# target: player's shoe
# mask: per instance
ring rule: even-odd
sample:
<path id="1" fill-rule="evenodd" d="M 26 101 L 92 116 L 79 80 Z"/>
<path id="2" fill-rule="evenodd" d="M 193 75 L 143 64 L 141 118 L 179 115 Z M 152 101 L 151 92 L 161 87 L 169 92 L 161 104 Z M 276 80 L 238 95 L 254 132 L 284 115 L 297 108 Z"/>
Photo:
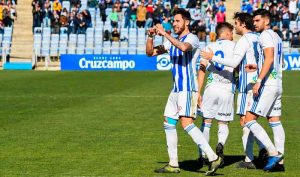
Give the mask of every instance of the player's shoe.
<path id="1" fill-rule="evenodd" d="M 281 155 L 277 155 L 279 156 L 270 156 L 269 155 L 267 164 L 263 169 L 264 171 L 268 171 L 275 167 L 275 165 L 283 159 L 283 156 Z"/>
<path id="2" fill-rule="evenodd" d="M 174 167 L 168 164 L 163 167 L 158 169 L 153 170 L 155 171 L 153 172 L 160 173 L 180 173 L 180 168 L 178 167 Z"/>
<path id="3" fill-rule="evenodd" d="M 265 167 L 267 163 L 268 159 L 268 153 L 266 149 L 264 148 L 262 148 L 259 152 L 258 156 L 255 160 L 257 167 L 257 168 L 261 169 Z"/>
<path id="4" fill-rule="evenodd" d="M 222 161 L 220 166 L 223 166 L 224 164 L 224 156 L 223 152 L 224 146 L 220 143 L 219 142 L 216 148 L 216 153 L 220 158 L 221 156 Z"/>
<path id="5" fill-rule="evenodd" d="M 218 158 L 215 160 L 211 162 L 209 169 L 206 173 L 205 175 L 207 176 L 211 176 L 215 175 L 215 173 L 220 166 L 223 160 L 219 155 Z"/>
<path id="6" fill-rule="evenodd" d="M 284 172 L 285 170 L 284 164 L 280 164 L 278 163 L 270 170 L 268 171 L 273 172 Z"/>
<path id="7" fill-rule="evenodd" d="M 238 163 L 237 162 L 236 168 L 253 169 L 256 169 L 256 167 L 253 162 L 248 162 L 242 161 Z"/>

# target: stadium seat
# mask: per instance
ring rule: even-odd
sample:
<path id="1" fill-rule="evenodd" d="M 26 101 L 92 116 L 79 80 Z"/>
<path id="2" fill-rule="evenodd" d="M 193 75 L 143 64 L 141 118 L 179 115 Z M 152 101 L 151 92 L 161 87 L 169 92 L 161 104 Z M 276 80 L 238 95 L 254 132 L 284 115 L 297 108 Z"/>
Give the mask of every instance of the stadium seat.
<path id="1" fill-rule="evenodd" d="M 132 55 L 136 54 L 136 47 L 129 47 L 128 52 L 128 54 L 132 54 Z"/>
<path id="2" fill-rule="evenodd" d="M 79 55 L 84 54 L 85 50 L 84 52 L 84 47 L 79 46 L 78 48 L 77 46 L 76 53 L 77 54 L 81 54 Z"/>
<path id="3" fill-rule="evenodd" d="M 111 54 L 119 54 L 119 47 L 111 47 Z"/>
<path id="4" fill-rule="evenodd" d="M 146 53 L 146 49 L 145 46 L 139 46 L 137 49 L 137 54 L 140 54 L 141 55 Z"/>
<path id="5" fill-rule="evenodd" d="M 94 54 L 102 54 L 102 46 L 95 46 L 94 50 Z"/>
<path id="6" fill-rule="evenodd" d="M 42 33 L 42 28 L 40 27 L 35 27 L 34 30 L 34 34 L 41 33 Z"/>
<path id="7" fill-rule="evenodd" d="M 67 34 L 68 32 L 68 28 L 66 27 L 60 27 L 60 34 Z"/>
<path id="8" fill-rule="evenodd" d="M 103 47 L 103 49 L 102 53 L 105 54 L 111 54 L 111 47 L 109 46 L 105 47 Z"/>
<path id="9" fill-rule="evenodd" d="M 69 13 L 70 10 L 70 6 L 71 8 L 70 3 L 70 1 L 63 1 L 62 4 L 62 8 L 66 8 Z"/>
<path id="10" fill-rule="evenodd" d="M 66 53 L 71 54 L 76 54 L 76 47 L 70 47 L 69 45 L 68 50 L 68 52 Z"/>

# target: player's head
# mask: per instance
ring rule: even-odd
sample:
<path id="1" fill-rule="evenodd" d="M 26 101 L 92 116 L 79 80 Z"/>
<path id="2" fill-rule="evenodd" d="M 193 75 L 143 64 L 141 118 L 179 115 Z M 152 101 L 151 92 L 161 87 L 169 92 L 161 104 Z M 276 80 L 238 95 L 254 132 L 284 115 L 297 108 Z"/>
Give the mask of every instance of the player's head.
<path id="1" fill-rule="evenodd" d="M 190 11 L 187 11 L 183 9 L 177 9 L 175 12 L 174 16 L 173 27 L 175 33 L 179 35 L 184 31 L 184 30 L 189 29 L 190 22 L 191 18 L 191 16 L 189 12 Z"/>
<path id="2" fill-rule="evenodd" d="M 239 12 L 235 13 L 233 18 L 235 21 L 235 29 L 237 34 L 241 35 L 245 34 L 243 33 L 249 30 L 252 31 L 256 30 L 255 29 L 253 22 L 253 18 L 252 15 L 251 15 L 247 13 L 242 13 Z"/>
<path id="3" fill-rule="evenodd" d="M 260 9 L 256 10 L 253 14 L 253 18 L 255 29 L 255 31 L 260 32 L 261 32 L 269 28 L 270 28 L 270 22 L 271 16 L 270 12 L 264 9 Z"/>
<path id="4" fill-rule="evenodd" d="M 233 40 L 233 26 L 230 24 L 226 22 L 222 23 L 219 23 L 216 27 L 217 38 L 220 39 Z"/>

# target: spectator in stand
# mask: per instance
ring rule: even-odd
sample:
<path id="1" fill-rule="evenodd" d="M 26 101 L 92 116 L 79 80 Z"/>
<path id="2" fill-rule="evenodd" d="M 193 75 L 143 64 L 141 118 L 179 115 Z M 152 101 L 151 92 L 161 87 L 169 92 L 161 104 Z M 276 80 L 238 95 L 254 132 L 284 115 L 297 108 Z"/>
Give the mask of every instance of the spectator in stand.
<path id="1" fill-rule="evenodd" d="M 69 24 L 68 15 L 68 13 L 64 7 L 63 13 L 62 11 L 59 21 L 60 23 L 60 27 L 64 27 L 68 28 Z"/>
<path id="2" fill-rule="evenodd" d="M 136 24 L 137 22 L 137 27 L 140 28 L 144 28 L 145 26 L 146 19 L 146 15 L 147 11 L 145 5 L 144 7 L 144 2 L 142 1 L 138 7 L 137 10 L 137 20 Z"/>
<path id="3" fill-rule="evenodd" d="M 296 21 L 297 26 L 299 26 L 300 24 L 300 10 L 299 10 L 295 21 Z"/>
<path id="4" fill-rule="evenodd" d="M 283 8 L 282 15 L 282 27 L 287 29 L 287 31 L 290 31 L 289 27 L 290 23 L 290 17 L 288 9 L 285 5 Z M 289 40 L 289 39 L 290 38 L 286 39 Z"/>
<path id="5" fill-rule="evenodd" d="M 81 0 L 70 0 L 71 7 L 80 7 L 81 5 Z"/>
<path id="6" fill-rule="evenodd" d="M 271 27 L 275 27 L 275 26 L 279 27 L 280 25 L 280 12 L 278 11 L 276 6 L 274 6 L 276 5 L 272 6 L 270 11 L 271 15 Z"/>
<path id="7" fill-rule="evenodd" d="M 113 8 L 111 13 L 108 15 L 110 16 L 108 16 L 111 21 L 111 24 L 112 28 L 117 27 L 118 27 L 118 19 L 119 21 L 118 16 L 117 9 L 115 8 Z"/>
<path id="8" fill-rule="evenodd" d="M 56 11 L 59 16 L 62 10 L 62 6 L 60 2 L 58 1 L 60 0 L 54 0 L 53 5 L 53 11 Z"/>
<path id="9" fill-rule="evenodd" d="M 131 27 L 130 25 L 131 28 L 136 28 L 136 20 L 137 16 L 136 13 L 136 9 L 134 5 L 131 5 L 130 16 L 130 23 Z"/>
<path id="10" fill-rule="evenodd" d="M 87 5 L 89 8 L 96 8 L 98 4 L 98 0 L 88 0 Z"/>
<path id="11" fill-rule="evenodd" d="M 0 20 L 0 34 L 4 34 L 4 27 L 5 27 L 3 22 L 4 21 Z"/>
<path id="12" fill-rule="evenodd" d="M 91 15 L 89 11 L 85 9 L 85 10 L 82 11 L 83 17 L 85 19 L 86 27 L 92 27 L 92 19 Z"/>
<path id="13" fill-rule="evenodd" d="M 73 34 L 77 33 L 78 22 L 74 12 L 70 12 L 69 15 L 69 19 L 68 23 L 69 25 L 68 30 L 68 34 L 72 33 Z"/>
<path id="14" fill-rule="evenodd" d="M 300 47 L 300 43 L 299 34 L 293 34 L 290 43 L 291 41 L 291 47 L 294 48 L 299 48 Z"/>
<path id="15" fill-rule="evenodd" d="M 51 5 L 50 0 L 45 0 L 44 5 L 44 9 L 42 10 L 47 9 L 51 10 Z"/>
<path id="16" fill-rule="evenodd" d="M 131 6 L 128 6 L 125 11 L 125 13 L 124 11 L 125 21 L 124 28 L 128 28 L 132 25 L 130 25 L 131 11 Z"/>
<path id="17" fill-rule="evenodd" d="M 51 29 L 53 34 L 59 34 L 60 26 L 60 21 L 59 23 L 60 17 L 57 11 L 53 11 L 53 15 L 51 21 Z"/>
<path id="18" fill-rule="evenodd" d="M 105 0 L 105 2 L 108 8 L 112 8 L 113 6 L 113 0 Z"/>
<path id="19" fill-rule="evenodd" d="M 171 34 L 172 26 L 170 22 L 169 23 L 169 18 L 164 16 L 163 15 L 163 20 L 162 25 L 164 29 L 166 32 L 166 33 Z"/>
<path id="20" fill-rule="evenodd" d="M 113 6 L 114 9 L 115 7 L 117 14 L 118 12 L 118 18 L 121 22 L 123 18 L 122 9 L 122 3 L 121 5 L 120 0 L 116 0 Z"/>
<path id="21" fill-rule="evenodd" d="M 203 0 L 203 2 L 201 4 L 201 10 L 202 16 L 204 16 L 207 9 L 208 8 L 210 7 L 210 2 L 209 4 L 208 0 Z"/>
<path id="22" fill-rule="evenodd" d="M 216 13 L 216 18 L 217 24 L 222 23 L 226 21 L 226 18 L 225 13 L 222 12 L 221 9 L 219 9 L 217 15 Z"/>
<path id="23" fill-rule="evenodd" d="M 267 2 L 264 3 L 262 8 L 266 10 L 269 10 L 269 6 Z"/>
<path id="24" fill-rule="evenodd" d="M 171 17 L 171 8 L 169 4 L 166 4 L 166 6 L 164 10 L 163 11 L 163 16 L 169 19 L 170 21 Z"/>
<path id="25" fill-rule="evenodd" d="M 120 34 L 117 29 L 118 28 L 114 28 L 111 34 L 112 38 L 112 41 L 116 41 L 116 42 L 120 40 Z"/>
<path id="26" fill-rule="evenodd" d="M 197 37 L 199 38 L 199 41 L 206 41 L 206 25 L 204 21 L 203 20 L 199 20 L 194 23 L 196 27 L 195 28 Z"/>
<path id="27" fill-rule="evenodd" d="M 153 0 L 148 0 L 148 3 L 144 6 L 146 6 L 147 12 L 148 12 L 153 14 L 154 12 L 154 5 L 152 1 Z"/>
<path id="28" fill-rule="evenodd" d="M 209 33 L 210 40 L 211 42 L 215 42 L 216 40 L 216 29 L 217 23 L 216 25 L 215 19 L 214 21 L 211 17 L 210 21 L 209 26 L 210 31 L 209 29 L 210 32 Z"/>
<path id="29" fill-rule="evenodd" d="M 289 4 L 288 4 L 290 15 L 290 19 L 291 21 L 295 21 L 295 20 L 297 16 L 298 9 L 297 8 L 297 1 L 299 0 L 289 0 Z"/>
<path id="30" fill-rule="evenodd" d="M 78 13 L 77 15 L 78 25 L 77 34 L 85 34 L 87 28 L 87 24 L 85 18 L 83 17 L 83 13 Z"/>
<path id="31" fill-rule="evenodd" d="M 37 27 L 41 27 L 42 21 L 42 11 L 40 7 L 39 3 L 35 3 L 35 8 L 33 10 L 33 29 L 32 29 L 34 32 L 34 28 Z"/>
<path id="32" fill-rule="evenodd" d="M 147 29 L 152 27 L 153 25 L 153 14 L 149 12 L 146 13 L 146 20 L 145 27 L 146 31 Z"/>
<path id="33" fill-rule="evenodd" d="M 204 15 L 205 14 L 201 12 L 200 6 L 198 3 L 195 8 L 196 9 L 191 10 L 194 11 L 190 14 L 193 14 L 192 17 L 193 20 L 197 21 L 201 19 L 202 19 L 202 18 Z"/>
<path id="34" fill-rule="evenodd" d="M 153 19 L 154 25 L 159 24 L 157 23 L 161 23 L 162 19 L 163 9 L 163 7 L 160 1 L 157 1 L 156 7 L 153 14 Z"/>
<path id="35" fill-rule="evenodd" d="M 173 10 L 172 8 L 171 13 L 171 14 L 173 18 L 176 11 L 179 7 L 178 8 L 178 4 L 175 4 Z"/>
<path id="36" fill-rule="evenodd" d="M 103 23 L 105 23 L 106 19 L 106 10 L 107 6 L 106 5 L 105 0 L 100 0 L 99 5 L 98 4 L 100 11 L 100 16 L 102 20 Z"/>
<path id="37" fill-rule="evenodd" d="M 283 33 L 280 31 L 278 26 L 276 25 L 274 26 L 272 27 L 274 28 L 272 28 L 274 32 L 276 32 L 277 33 L 279 37 L 283 39 Z"/>
<path id="38" fill-rule="evenodd" d="M 10 12 L 8 8 L 7 8 L 3 10 L 4 17 L 3 22 L 6 28 L 7 27 L 11 27 L 13 24 L 13 18 L 11 16 Z"/>
<path id="39" fill-rule="evenodd" d="M 50 7 L 45 7 L 46 5 L 45 3 L 44 8 L 42 12 L 43 22 L 43 27 L 49 27 L 51 24 L 52 13 Z"/>
<path id="40" fill-rule="evenodd" d="M 42 3 L 38 0 L 33 0 L 31 4 L 33 12 L 35 10 L 36 4 L 38 4 L 40 8 L 42 5 Z M 4 5 L 3 2 L 2 5 Z"/>
<path id="41" fill-rule="evenodd" d="M 106 31 L 105 29 L 103 37 L 103 41 L 110 41 L 110 33 L 107 29 Z"/>
<path id="42" fill-rule="evenodd" d="M 226 8 L 223 2 L 224 1 L 219 1 L 218 4 L 218 10 L 222 10 L 220 11 L 225 14 L 226 10 Z"/>

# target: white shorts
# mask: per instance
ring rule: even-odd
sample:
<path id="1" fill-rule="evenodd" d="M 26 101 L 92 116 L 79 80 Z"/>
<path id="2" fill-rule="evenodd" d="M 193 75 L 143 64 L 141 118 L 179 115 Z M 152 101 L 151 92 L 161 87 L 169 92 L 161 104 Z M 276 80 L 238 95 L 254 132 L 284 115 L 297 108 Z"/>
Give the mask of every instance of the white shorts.
<path id="1" fill-rule="evenodd" d="M 251 112 L 260 116 L 266 117 L 281 116 L 281 105 L 282 89 L 276 86 L 262 86 L 260 90 L 260 92 L 258 96 L 252 98 L 254 99 L 252 104 L 247 111 Z"/>
<path id="2" fill-rule="evenodd" d="M 204 92 L 202 100 L 202 103 L 200 107 L 200 114 L 205 118 L 211 119 L 215 118 L 216 120 L 223 121 L 233 121 L 234 115 L 234 94 L 231 92 L 227 90 L 221 89 L 217 87 L 207 87 Z"/>
<path id="3" fill-rule="evenodd" d="M 245 116 L 247 111 L 248 110 L 249 110 L 252 105 L 253 101 L 253 94 L 252 90 L 251 90 L 246 93 L 239 92 L 238 94 L 237 103 L 237 110 L 236 114 L 243 116 Z"/>
<path id="4" fill-rule="evenodd" d="M 169 117 L 175 119 L 179 119 L 179 117 L 190 117 L 195 119 L 197 115 L 197 106 L 198 94 L 197 92 L 189 91 L 182 91 L 180 92 L 171 92 L 168 99 L 165 109 L 164 115 L 165 117 Z"/>

